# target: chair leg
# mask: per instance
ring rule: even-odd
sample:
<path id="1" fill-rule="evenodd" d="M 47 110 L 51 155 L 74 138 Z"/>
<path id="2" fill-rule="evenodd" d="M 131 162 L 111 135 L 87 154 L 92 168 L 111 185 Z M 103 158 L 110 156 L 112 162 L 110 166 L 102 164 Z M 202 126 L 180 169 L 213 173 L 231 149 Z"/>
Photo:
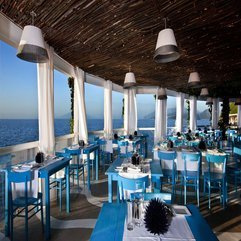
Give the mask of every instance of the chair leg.
<path id="1" fill-rule="evenodd" d="M 29 207 L 25 206 L 25 240 L 28 241 L 28 208 Z"/>
<path id="2" fill-rule="evenodd" d="M 184 178 L 184 205 L 186 205 L 186 187 L 187 189 L 186 184 L 186 178 Z"/>
<path id="3" fill-rule="evenodd" d="M 42 199 L 40 204 L 41 212 L 40 210 L 41 214 L 41 223 L 42 229 L 42 233 L 44 233 L 44 223 L 43 210 L 43 206 Z"/>
<path id="4" fill-rule="evenodd" d="M 59 185 L 59 203 L 60 213 L 62 210 L 62 187 L 63 183 L 62 182 L 62 178 L 59 183 L 60 187 Z"/>
<path id="5" fill-rule="evenodd" d="M 196 187 L 197 194 L 197 198 L 198 208 L 200 204 L 199 201 L 199 180 L 197 179 L 196 185 L 197 189 Z"/>
<path id="6" fill-rule="evenodd" d="M 211 207 L 211 184 L 209 180 L 208 183 L 208 191 L 209 205 L 209 210 Z"/>

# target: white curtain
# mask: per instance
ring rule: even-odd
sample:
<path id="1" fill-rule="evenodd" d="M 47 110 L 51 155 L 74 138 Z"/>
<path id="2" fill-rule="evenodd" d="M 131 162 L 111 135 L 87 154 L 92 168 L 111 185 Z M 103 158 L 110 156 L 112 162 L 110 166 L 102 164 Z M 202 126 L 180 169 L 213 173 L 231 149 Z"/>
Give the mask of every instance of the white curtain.
<path id="1" fill-rule="evenodd" d="M 213 98 L 212 114 L 212 128 L 216 129 L 218 128 L 219 112 L 219 99 L 217 98 Z"/>
<path id="2" fill-rule="evenodd" d="M 39 131 L 39 150 L 46 154 L 54 154 L 55 148 L 54 124 L 54 103 L 53 84 L 54 86 L 53 79 L 53 49 L 47 46 L 47 48 L 49 59 L 47 63 L 41 63 L 37 64 L 38 86 L 38 109 Z"/>
<path id="3" fill-rule="evenodd" d="M 237 115 L 238 113 L 237 120 L 237 124 L 238 128 L 241 128 L 241 105 L 238 105 L 238 111 Z"/>
<path id="4" fill-rule="evenodd" d="M 180 92 L 178 94 L 177 92 L 176 101 L 176 131 L 178 132 L 182 132 L 183 128 L 183 121 L 184 105 L 184 94 Z"/>
<path id="5" fill-rule="evenodd" d="M 131 88 L 130 90 L 129 88 L 129 106 L 128 111 L 129 109 L 128 120 L 128 134 L 133 134 L 137 129 L 137 113 L 136 96 L 136 90 L 135 88 Z"/>
<path id="6" fill-rule="evenodd" d="M 110 138 L 112 137 L 113 128 L 112 119 L 112 82 L 109 80 L 108 79 L 105 83 L 104 88 L 104 136 L 109 139 Z"/>
<path id="7" fill-rule="evenodd" d="M 196 120 L 197 112 L 197 98 L 193 96 L 191 96 L 190 99 L 190 127 L 191 131 L 195 131 L 197 127 L 197 118 Z"/>
<path id="8" fill-rule="evenodd" d="M 155 144 L 166 137 L 167 125 L 167 100 L 159 100 L 157 97 L 156 100 L 155 117 L 155 125 L 154 138 L 154 142 Z M 156 96 L 158 96 L 158 89 L 157 92 Z"/>
<path id="9" fill-rule="evenodd" d="M 86 144 L 88 141 L 88 134 L 86 118 L 85 96 L 84 91 L 84 85 L 85 75 L 84 71 L 76 67 L 75 70 L 75 82 L 74 89 L 75 87 L 74 98 L 75 102 L 74 103 L 74 131 L 75 135 L 79 138 L 75 138 L 75 142 L 79 140 L 83 140 Z"/>

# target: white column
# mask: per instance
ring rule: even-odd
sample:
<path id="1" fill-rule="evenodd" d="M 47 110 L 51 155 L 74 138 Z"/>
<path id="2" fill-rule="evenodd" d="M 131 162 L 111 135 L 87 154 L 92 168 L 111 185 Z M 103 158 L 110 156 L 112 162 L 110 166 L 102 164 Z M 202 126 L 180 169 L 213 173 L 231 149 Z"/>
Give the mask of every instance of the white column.
<path id="1" fill-rule="evenodd" d="M 238 113 L 237 120 L 237 124 L 238 128 L 241 128 L 241 105 L 238 105 L 238 111 L 237 115 Z"/>
<path id="2" fill-rule="evenodd" d="M 219 112 L 219 98 L 213 98 L 212 114 L 212 127 L 213 129 L 217 129 L 218 128 Z"/>
<path id="3" fill-rule="evenodd" d="M 128 120 L 129 108 L 129 89 L 125 89 L 124 92 L 124 133 L 126 136 L 129 132 Z"/>
<path id="4" fill-rule="evenodd" d="M 55 148 L 54 124 L 54 103 L 53 84 L 54 86 L 53 79 L 53 69 L 54 71 L 53 62 L 53 49 L 47 46 L 47 48 L 49 59 L 46 63 L 37 64 L 38 86 L 38 109 L 39 131 L 39 150 L 46 154 L 54 154 Z"/>
<path id="5" fill-rule="evenodd" d="M 176 101 L 176 132 L 182 132 L 183 128 L 183 120 L 184 104 L 184 94 L 180 92 L 178 94 L 177 92 Z"/>
<path id="6" fill-rule="evenodd" d="M 195 96 L 191 96 L 190 99 L 190 127 L 191 131 L 195 131 L 197 127 L 197 118 L 196 120 L 197 112 L 197 98 Z"/>
<path id="7" fill-rule="evenodd" d="M 112 122 L 112 82 L 109 80 L 108 79 L 105 83 L 104 90 L 104 136 L 107 138 L 111 138 L 112 136 L 113 127 Z"/>
<path id="8" fill-rule="evenodd" d="M 129 133 L 127 134 L 133 134 L 137 129 L 137 113 L 136 96 L 136 90 L 135 88 L 131 88 L 129 91 L 129 111 L 128 118 L 129 116 L 128 124 L 129 128 L 128 129 Z"/>
<path id="9" fill-rule="evenodd" d="M 154 139 L 154 143 L 156 143 L 165 138 L 166 137 L 167 125 L 167 100 L 160 100 L 156 99 L 155 117 L 155 124 Z M 158 95 L 159 94 L 155 95 L 158 96 Z"/>

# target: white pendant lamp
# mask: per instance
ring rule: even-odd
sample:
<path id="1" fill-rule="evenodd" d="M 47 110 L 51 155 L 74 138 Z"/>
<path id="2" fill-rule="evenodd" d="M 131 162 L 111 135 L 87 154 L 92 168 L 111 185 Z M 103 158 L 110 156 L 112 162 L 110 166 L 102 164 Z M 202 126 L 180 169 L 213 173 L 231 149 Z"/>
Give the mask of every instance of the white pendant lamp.
<path id="1" fill-rule="evenodd" d="M 43 63 L 48 61 L 48 54 L 46 49 L 45 46 L 44 40 L 41 29 L 35 26 L 33 26 L 34 18 L 37 15 L 33 12 L 31 12 L 32 20 L 32 25 L 28 25 L 24 27 L 19 45 L 17 53 L 17 57 L 18 57 L 26 61 L 37 63 Z"/>
<path id="2" fill-rule="evenodd" d="M 131 87 L 136 86 L 136 81 L 135 76 L 133 72 L 131 72 L 131 67 L 129 67 L 129 71 L 130 72 L 126 73 L 125 77 L 124 84 L 123 88 L 126 89 Z"/>
<path id="3" fill-rule="evenodd" d="M 235 103 L 235 105 L 241 105 L 241 97 L 237 97 L 239 98 L 236 98 Z"/>
<path id="4" fill-rule="evenodd" d="M 171 62 L 177 60 L 180 56 L 176 41 L 173 30 L 169 28 L 166 28 L 166 19 L 164 19 L 165 23 L 165 29 L 159 32 L 157 41 L 156 46 L 154 57 L 154 61 L 157 63 L 166 63 Z"/>
<path id="5" fill-rule="evenodd" d="M 211 97 L 208 97 L 206 103 L 206 105 L 213 105 L 213 101 Z"/>
<path id="6" fill-rule="evenodd" d="M 198 87 L 200 84 L 200 78 L 198 72 L 193 72 L 191 73 L 190 73 L 188 82 L 188 86 L 191 87 Z"/>
<path id="7" fill-rule="evenodd" d="M 206 88 L 202 88 L 201 91 L 200 96 L 201 96 L 205 97 L 209 95 L 208 89 Z"/>
<path id="8" fill-rule="evenodd" d="M 167 99 L 166 91 L 165 88 L 159 88 L 158 93 L 158 98 L 159 100 L 163 100 Z"/>

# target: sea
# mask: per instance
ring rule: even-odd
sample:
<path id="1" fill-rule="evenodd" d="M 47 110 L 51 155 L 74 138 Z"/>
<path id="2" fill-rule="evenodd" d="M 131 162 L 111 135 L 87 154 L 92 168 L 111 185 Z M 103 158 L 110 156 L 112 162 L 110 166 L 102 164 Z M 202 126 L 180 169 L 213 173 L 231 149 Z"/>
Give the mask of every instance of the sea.
<path id="1" fill-rule="evenodd" d="M 30 142 L 38 140 L 38 119 L 0 119 L 0 147 L 4 147 L 18 144 Z M 70 119 L 55 119 L 55 135 L 56 137 L 68 134 L 70 133 Z M 104 119 L 87 119 L 87 126 L 89 131 L 99 130 L 103 130 L 104 126 Z M 154 127 L 155 123 L 155 119 L 138 119 L 138 127 Z M 123 119 L 113 119 L 113 129 L 123 128 Z M 209 120 L 204 119 L 202 120 L 198 120 L 198 126 L 209 126 L 210 122 Z M 167 126 L 170 127 L 175 127 L 175 119 L 168 119 Z M 148 134 L 150 139 L 153 139 L 153 131 L 141 131 L 141 134 Z M 184 127 L 186 124 L 184 122 Z"/>

